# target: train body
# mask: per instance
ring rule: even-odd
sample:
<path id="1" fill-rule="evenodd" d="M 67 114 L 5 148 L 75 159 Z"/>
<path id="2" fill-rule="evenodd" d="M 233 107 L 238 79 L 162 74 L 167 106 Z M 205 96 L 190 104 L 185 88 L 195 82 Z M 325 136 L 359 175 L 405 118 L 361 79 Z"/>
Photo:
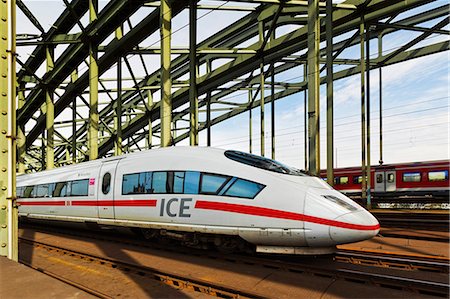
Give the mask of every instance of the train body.
<path id="1" fill-rule="evenodd" d="M 441 160 L 439 161 L 408 163 L 371 166 L 371 194 L 376 197 L 381 198 L 389 198 L 407 196 L 426 196 L 431 198 L 448 200 L 450 187 L 449 186 L 449 176 L 450 160 Z M 335 181 L 334 188 L 348 195 L 360 195 L 362 178 L 361 171 L 361 167 L 349 167 L 349 168 L 334 169 Z M 326 170 L 321 170 L 321 177 L 326 179 Z"/>
<path id="2" fill-rule="evenodd" d="M 337 244 L 349 243 L 371 238 L 379 232 L 379 223 L 370 213 L 317 177 L 313 177 L 269 159 L 241 152 L 199 147 L 173 147 L 152 150 L 87 162 L 32 174 L 21 175 L 16 179 L 20 219 L 35 219 L 140 228 L 147 236 L 162 235 L 181 239 L 187 243 L 211 242 L 218 247 L 235 248 L 242 241 L 253 246 L 258 252 L 300 254 L 324 254 L 333 252 Z"/>

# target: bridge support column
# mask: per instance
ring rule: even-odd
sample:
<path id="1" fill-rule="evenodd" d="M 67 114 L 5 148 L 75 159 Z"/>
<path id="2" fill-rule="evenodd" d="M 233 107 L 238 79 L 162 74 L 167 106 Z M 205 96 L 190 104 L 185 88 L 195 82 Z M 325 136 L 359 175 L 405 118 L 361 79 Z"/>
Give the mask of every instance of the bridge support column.
<path id="1" fill-rule="evenodd" d="M 0 256 L 6 256 L 13 261 L 18 261 L 18 235 L 17 229 L 18 225 L 16 199 L 16 109 L 15 105 L 16 97 L 16 58 L 15 60 L 16 50 L 15 40 L 16 32 L 16 15 L 15 10 L 16 4 L 16 0 L 0 1 L 0 33 L 1 37 L 0 42 L 0 145 L 0 233 Z"/>
<path id="2" fill-rule="evenodd" d="M 332 0 L 327 0 L 326 7 L 326 67 L 327 101 L 327 169 L 327 181 L 330 186 L 334 185 L 334 118 L 334 114 L 333 81 L 333 44 L 332 21 L 332 14 L 333 10 L 332 5 Z"/>
<path id="3" fill-rule="evenodd" d="M 45 159 L 46 163 L 46 169 L 54 169 L 54 110 L 53 93 L 53 89 L 47 87 L 46 90 L 46 155 Z M 48 73 L 52 71 L 54 67 L 54 47 L 50 46 L 46 46 L 46 72 Z"/>
<path id="4" fill-rule="evenodd" d="M 319 0 L 309 0 L 308 3 L 308 82 L 308 126 L 309 148 L 309 172 L 313 175 L 319 176 L 320 172 L 320 124 L 319 120 L 320 110 L 320 96 L 319 59 L 320 28 L 319 15 Z"/>
<path id="5" fill-rule="evenodd" d="M 18 132 L 17 133 L 17 139 L 18 161 L 18 173 L 21 174 L 25 173 L 26 169 L 25 164 L 26 142 L 25 129 L 23 125 L 18 125 L 17 128 Z M 25 93 L 24 95 L 25 87 L 25 83 L 24 85 L 23 83 L 19 85 L 18 94 L 18 109 L 20 109 L 24 106 L 25 102 Z"/>
<path id="6" fill-rule="evenodd" d="M 89 160 L 94 160 L 98 158 L 98 136 L 99 126 L 98 103 L 98 78 L 97 51 L 97 47 L 91 42 L 89 45 L 89 90 L 90 101 L 89 103 L 90 107 L 89 118 L 89 132 L 88 136 L 89 142 L 88 141 L 89 151 Z M 89 0 L 89 19 L 91 23 L 97 19 L 98 5 L 98 0 Z"/>
<path id="7" fill-rule="evenodd" d="M 265 156 L 265 100 L 264 96 L 265 92 L 264 87 L 265 83 L 264 66 L 264 58 L 261 58 L 260 69 L 260 143 L 261 153 L 260 151 L 261 156 Z M 263 45 L 264 39 L 264 22 L 262 21 L 257 25 L 259 25 L 258 30 L 259 28 L 259 43 Z"/>
<path id="8" fill-rule="evenodd" d="M 189 57 L 190 79 L 189 97 L 190 101 L 190 146 L 198 146 L 198 96 L 197 83 L 198 67 L 196 50 L 197 46 L 197 0 L 190 0 L 189 15 L 189 32 L 190 36 L 189 41 Z"/>
<path id="9" fill-rule="evenodd" d="M 152 147 L 152 134 L 153 136 L 152 119 L 150 115 L 149 120 L 148 126 L 147 145 L 147 149 L 151 149 Z M 152 92 L 153 91 L 149 90 L 147 92 L 147 101 L 149 109 L 151 110 L 153 106 L 153 97 Z"/>
<path id="10" fill-rule="evenodd" d="M 362 191 L 362 200 L 366 199 L 367 195 L 367 186 L 366 163 L 366 112 L 365 89 L 365 51 L 364 46 L 365 38 L 364 33 L 365 27 L 363 18 L 361 18 L 360 29 L 360 70 L 361 92 L 361 159 L 362 181 L 361 185 Z"/>
<path id="11" fill-rule="evenodd" d="M 168 0 L 161 0 L 160 16 L 161 26 L 160 30 L 161 40 L 161 103 L 160 107 L 161 135 L 161 147 L 166 147 L 172 144 L 171 126 L 172 122 L 172 99 L 171 90 L 172 86 L 171 71 L 171 27 L 172 15 L 171 2 Z"/>
<path id="12" fill-rule="evenodd" d="M 117 96 L 115 114 L 114 120 L 115 130 L 115 140 L 114 155 L 116 156 L 121 155 L 123 151 L 122 144 L 122 86 L 122 60 L 120 56 L 117 61 Z M 117 41 L 121 39 L 123 34 L 122 31 L 122 27 L 119 27 L 115 33 Z"/>

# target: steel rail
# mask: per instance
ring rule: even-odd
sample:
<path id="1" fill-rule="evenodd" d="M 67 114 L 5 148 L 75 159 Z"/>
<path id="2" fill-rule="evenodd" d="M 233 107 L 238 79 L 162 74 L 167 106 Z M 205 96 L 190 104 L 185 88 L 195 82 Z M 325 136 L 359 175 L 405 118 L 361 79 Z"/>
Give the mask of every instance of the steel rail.
<path id="1" fill-rule="evenodd" d="M 177 274 L 166 271 L 162 271 L 155 268 L 122 261 L 112 258 L 108 258 L 81 252 L 79 251 L 36 241 L 31 239 L 20 237 L 18 241 L 27 243 L 35 247 L 40 247 L 50 251 L 55 251 L 77 257 L 86 261 L 93 262 L 99 262 L 103 265 L 110 266 L 117 269 L 136 272 L 141 276 L 146 276 L 165 284 L 172 285 L 182 289 L 186 289 L 222 298 L 268 298 L 260 294 L 248 292 L 235 286 L 226 286 L 211 282 L 190 277 L 184 277 Z"/>
<path id="2" fill-rule="evenodd" d="M 325 267 L 329 262 L 329 257 L 316 259 L 313 265 L 309 263 L 312 260 L 294 260 L 299 256 L 279 256 L 267 255 L 251 256 L 240 254 L 234 254 L 220 255 L 209 252 L 205 255 L 205 250 L 182 250 L 178 247 L 174 248 L 170 248 L 156 244 L 151 244 L 139 242 L 125 241 L 121 238 L 111 238 L 104 235 L 86 236 L 86 234 L 79 234 L 69 231 L 70 235 L 99 239 L 109 242 L 118 242 L 128 244 L 133 246 L 146 247 L 191 255 L 202 256 L 208 256 L 209 258 L 222 259 L 226 261 L 251 265 L 258 265 L 270 268 L 296 273 L 306 273 L 317 276 L 343 279 L 352 282 L 365 283 L 369 282 L 375 285 L 395 289 L 401 289 L 418 293 L 444 297 L 448 298 L 450 285 L 444 283 L 426 280 L 416 279 L 387 274 L 369 273 L 363 270 L 343 269 L 332 267 Z M 403 260 L 405 267 L 395 267 L 397 269 L 408 270 L 407 263 L 414 259 L 417 261 L 417 270 L 422 270 L 428 272 L 426 267 L 419 267 L 419 257 L 411 256 L 410 257 L 404 256 Z M 380 264 L 374 263 L 361 263 L 354 259 L 356 265 L 367 267 L 374 266 L 379 267 Z M 382 257 L 386 265 L 394 265 L 392 254 L 390 262 Z M 434 262 L 427 263 L 428 259 L 424 259 L 422 265 L 431 264 Z M 445 263 L 440 263 L 440 269 L 445 269 Z M 353 250 L 355 255 L 360 254 L 360 251 Z M 319 266 L 317 262 L 327 262 Z M 343 250 L 339 250 L 338 254 L 342 255 Z M 52 229 L 55 230 L 61 233 L 61 229 Z M 431 272 L 437 272 L 435 267 Z M 394 267 L 383 267 L 392 269 L 393 271 Z M 65 235 L 68 230 L 63 230 Z M 448 271 L 448 265 L 444 271 Z M 43 228 L 48 231 L 48 227 Z"/>
<path id="3" fill-rule="evenodd" d="M 412 271 L 413 270 L 442 273 L 450 273 L 450 267 L 449 260 L 420 256 L 404 255 L 389 253 L 381 253 L 345 249 L 339 249 L 335 256 L 335 260 L 339 262 L 343 262 L 367 266 L 372 266 L 395 269 L 406 270 Z"/>

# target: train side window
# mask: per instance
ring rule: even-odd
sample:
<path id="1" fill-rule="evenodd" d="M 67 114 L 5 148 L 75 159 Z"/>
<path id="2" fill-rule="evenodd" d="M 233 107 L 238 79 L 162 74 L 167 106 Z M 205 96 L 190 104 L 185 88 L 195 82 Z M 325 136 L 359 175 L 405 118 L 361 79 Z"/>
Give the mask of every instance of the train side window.
<path id="1" fill-rule="evenodd" d="M 84 179 L 82 180 L 76 180 L 71 182 L 71 191 L 70 196 L 88 196 L 88 193 L 89 183 L 88 179 Z"/>
<path id="2" fill-rule="evenodd" d="M 146 195 L 147 194 L 149 194 L 153 193 L 152 184 L 152 172 L 146 172 L 145 175 L 144 187 Z M 140 174 L 143 175 L 144 173 Z"/>
<path id="3" fill-rule="evenodd" d="M 108 172 L 104 174 L 102 181 L 102 193 L 105 195 L 109 193 L 110 189 L 111 178 L 111 174 Z"/>
<path id="4" fill-rule="evenodd" d="M 127 174 L 123 175 L 122 188 L 122 195 L 134 194 L 138 192 L 137 191 L 139 183 L 139 174 L 137 173 L 133 174 Z"/>
<path id="5" fill-rule="evenodd" d="M 450 178 L 448 178 L 449 171 L 447 170 L 442 170 L 440 171 L 430 171 L 428 174 L 428 181 L 432 182 L 433 181 L 446 181 Z"/>
<path id="6" fill-rule="evenodd" d="M 411 172 L 409 173 L 403 173 L 403 182 L 420 182 L 421 180 L 421 176 L 420 172 Z"/>
<path id="7" fill-rule="evenodd" d="M 213 174 L 209 174 L 203 173 L 201 175 L 201 184 L 200 193 L 205 194 L 217 194 L 219 190 L 223 187 L 230 178 L 230 177 Z"/>
<path id="8" fill-rule="evenodd" d="M 173 189 L 173 193 L 184 193 L 184 188 L 185 172 L 174 172 L 174 178 Z"/>
<path id="9" fill-rule="evenodd" d="M 381 174 L 377 174 L 376 177 L 376 182 L 379 183 L 383 183 L 383 175 Z"/>
<path id="10" fill-rule="evenodd" d="M 353 176 L 353 184 L 361 184 L 362 182 L 362 176 Z"/>
<path id="11" fill-rule="evenodd" d="M 152 182 L 153 190 L 154 193 L 167 193 L 167 172 L 153 172 Z"/>
<path id="12" fill-rule="evenodd" d="M 234 181 L 234 182 L 225 193 L 224 195 L 228 196 L 246 198 L 250 199 L 254 199 L 256 196 L 265 186 L 257 183 L 241 179 L 238 179 Z"/>
<path id="13" fill-rule="evenodd" d="M 33 196 L 33 191 L 35 186 L 26 186 L 24 190 L 23 197 L 26 198 L 32 198 Z"/>
<path id="14" fill-rule="evenodd" d="M 187 194 L 198 194 L 199 190 L 199 187 L 200 173 L 195 171 L 188 171 L 185 173 L 184 184 L 184 193 Z"/>
<path id="15" fill-rule="evenodd" d="M 48 184 L 41 184 L 36 186 L 35 197 L 48 197 L 49 195 L 48 188 Z"/>
<path id="16" fill-rule="evenodd" d="M 16 190 L 16 196 L 17 198 L 21 198 L 23 193 L 24 187 L 17 187 Z"/>
<path id="17" fill-rule="evenodd" d="M 335 177 L 335 184 L 337 185 L 348 184 L 349 180 L 350 179 L 346 176 L 342 176 L 344 177 Z"/>
<path id="18" fill-rule="evenodd" d="M 68 182 L 59 182 L 55 184 L 55 188 L 53 191 L 53 197 L 64 197 L 68 196 Z"/>
<path id="19" fill-rule="evenodd" d="M 393 183 L 395 181 L 395 177 L 393 173 L 389 173 L 388 175 L 387 173 L 387 182 L 389 183 Z"/>

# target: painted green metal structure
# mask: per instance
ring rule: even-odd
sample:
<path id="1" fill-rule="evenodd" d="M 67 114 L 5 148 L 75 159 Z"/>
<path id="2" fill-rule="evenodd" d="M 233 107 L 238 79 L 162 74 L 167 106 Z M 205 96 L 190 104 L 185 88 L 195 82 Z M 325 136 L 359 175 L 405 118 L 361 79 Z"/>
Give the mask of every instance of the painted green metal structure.
<path id="1" fill-rule="evenodd" d="M 110 0 L 100 9 L 97 0 L 61 0 L 66 7 L 51 27 L 46 31 L 24 2 L 17 0 L 17 6 L 39 32 L 35 39 L 18 40 L 17 46 L 35 46 L 33 52 L 25 62 L 18 58 L 17 79 L 8 78 L 16 82 L 18 97 L 17 125 L 18 135 L 18 172 L 35 171 L 153 147 L 174 145 L 187 138 L 190 145 L 199 145 L 199 132 L 206 130 L 206 145 L 212 145 L 211 127 L 246 111 L 249 115 L 249 151 L 268 156 L 266 149 L 266 136 L 270 138 L 271 158 L 276 156 L 275 102 L 290 95 L 304 93 L 307 119 L 305 164 L 310 173 L 317 175 L 320 170 L 320 85 L 326 83 L 327 107 L 327 180 L 333 182 L 334 141 L 333 81 L 359 74 L 361 79 L 361 165 L 363 172 L 370 174 L 370 149 L 369 72 L 404 61 L 449 50 L 449 39 L 410 49 L 432 34 L 447 35 L 449 4 L 442 2 L 426 0 L 348 0 L 339 4 L 317 0 L 251 0 L 217 1 L 217 5 L 194 0 L 163 0 L 156 2 L 137 0 Z M 199 12 L 222 11 L 240 12 L 241 18 L 198 42 Z M 188 15 L 189 45 L 181 48 L 172 45 L 172 20 L 184 12 Z M 402 31 L 415 31 L 421 34 L 394 51 L 384 53 L 383 37 Z M 292 83 L 278 80 L 280 74 L 301 66 L 301 81 Z M 254 112 L 259 112 L 259 147 L 254 139 Z M 347 49 L 360 46 L 360 54 L 350 59 L 341 55 Z M 14 142 L 15 133 L 1 135 L 0 149 L 6 148 L 8 139 Z M 378 56 L 369 57 L 370 40 L 378 42 Z M 6 41 L 1 39 L 1 54 L 12 57 Z M 161 65 L 150 72 L 146 62 L 155 58 Z M 2 24 L 6 9 L 15 1 L 3 0 L 2 5 Z M 1 202 L 2 208 L 14 194 L 5 192 Z M 2 76 L 2 112 L 4 107 L 3 90 L 8 91 Z M 236 99 L 232 96 L 243 91 L 245 100 Z M 266 129 L 266 118 L 270 118 L 270 137 Z M 158 41 L 151 43 L 148 38 L 159 34 Z M 0 174 L 5 182 L 10 168 Z M 382 134 L 380 134 L 380 161 L 382 161 Z M 281 29 L 288 26 L 294 28 L 286 34 Z M 2 56 L 2 73 L 7 62 Z M 395 18 L 406 11 L 407 17 Z M 271 114 L 264 115 L 270 104 Z M 7 127 L 2 115 L 2 129 Z M 435 23 L 430 27 L 422 24 Z"/>

